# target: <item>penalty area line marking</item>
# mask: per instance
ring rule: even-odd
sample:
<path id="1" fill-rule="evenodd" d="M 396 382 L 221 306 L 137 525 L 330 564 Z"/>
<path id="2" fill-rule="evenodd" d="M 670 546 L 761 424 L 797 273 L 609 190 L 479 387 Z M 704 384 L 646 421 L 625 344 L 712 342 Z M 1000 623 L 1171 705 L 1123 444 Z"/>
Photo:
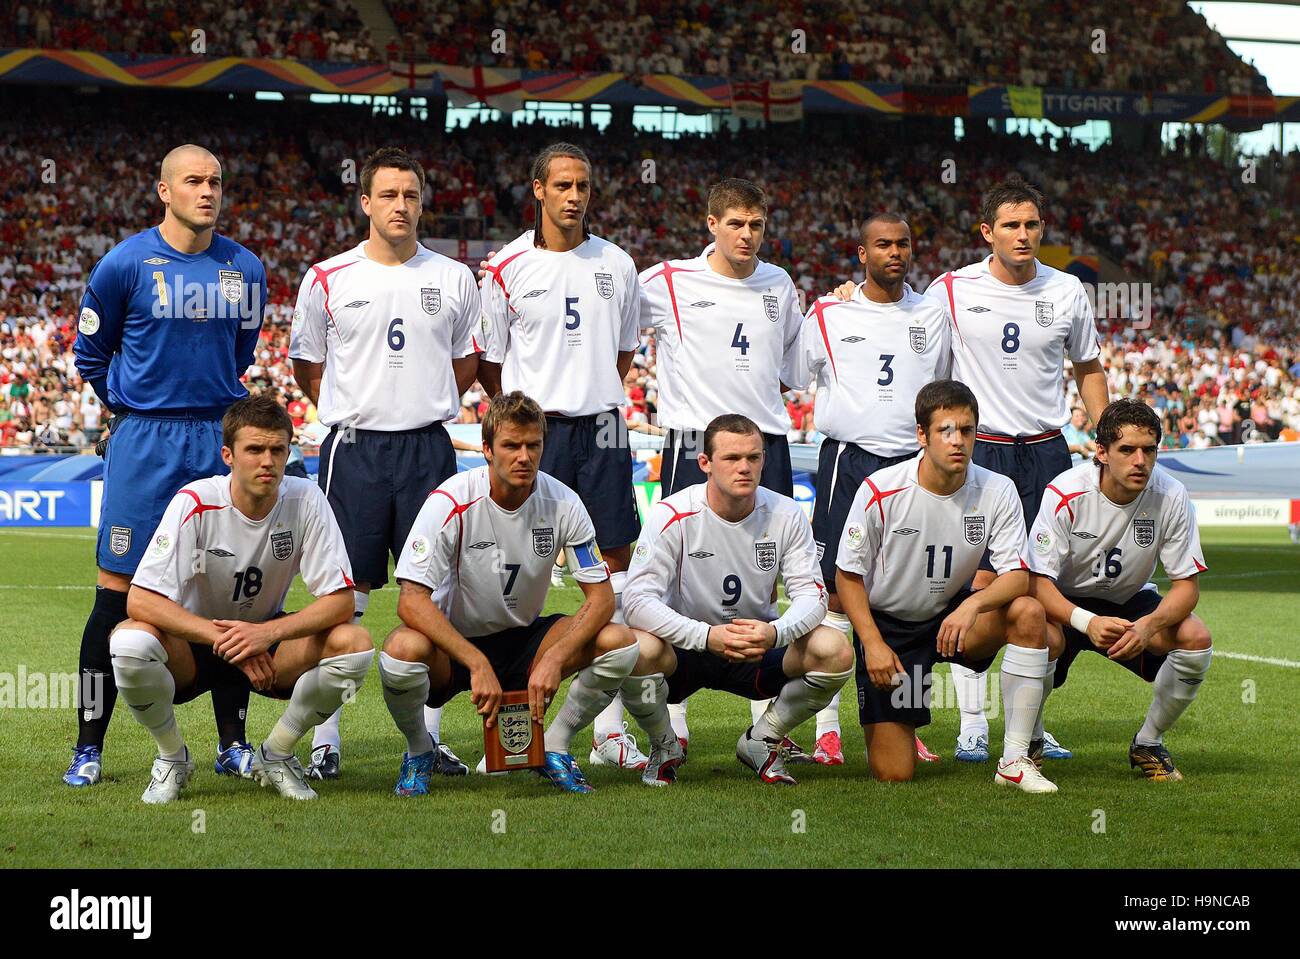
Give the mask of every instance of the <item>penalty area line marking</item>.
<path id="1" fill-rule="evenodd" d="M 1216 649 L 1213 652 L 1214 658 L 1222 657 L 1232 659 L 1291 668 L 1300 668 L 1300 663 L 1284 659 L 1251 655 Z"/>

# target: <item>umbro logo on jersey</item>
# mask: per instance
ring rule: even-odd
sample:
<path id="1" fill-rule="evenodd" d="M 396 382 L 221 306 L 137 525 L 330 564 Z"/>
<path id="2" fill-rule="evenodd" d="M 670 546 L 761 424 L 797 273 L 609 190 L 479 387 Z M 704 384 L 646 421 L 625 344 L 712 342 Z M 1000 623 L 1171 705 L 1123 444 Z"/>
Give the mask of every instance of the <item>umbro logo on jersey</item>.
<path id="1" fill-rule="evenodd" d="M 901 528 L 891 531 L 897 535 L 911 535 L 916 534 L 919 530 L 912 528 Z"/>
<path id="2" fill-rule="evenodd" d="M 698 550 L 688 554 L 689 557 L 699 559 L 709 558 L 715 555 L 713 553 L 703 550 Z"/>
<path id="3" fill-rule="evenodd" d="M 990 312 L 990 309 L 984 306 L 976 305 L 977 306 L 968 307 L 967 310 L 968 312 L 979 313 L 983 313 Z"/>
<path id="4" fill-rule="evenodd" d="M 864 341 L 865 337 L 855 336 L 846 337 L 841 339 L 841 342 L 851 344 L 860 342 Z"/>
<path id="5" fill-rule="evenodd" d="M 342 308 L 346 309 L 359 308 L 367 305 L 371 301 L 357 300 L 347 304 Z"/>
<path id="6" fill-rule="evenodd" d="M 716 305 L 714 302 L 703 300 L 689 304 L 690 307 L 695 308 L 707 308 Z"/>
<path id="7" fill-rule="evenodd" d="M 537 290 L 533 290 L 523 295 L 520 299 L 527 298 L 531 298 L 543 295 L 547 292 L 545 289 L 539 289 Z"/>
<path id="8" fill-rule="evenodd" d="M 1072 535 L 1078 538 L 1087 540 L 1096 539 L 1097 535 L 1084 531 L 1072 531 Z"/>
<path id="9" fill-rule="evenodd" d="M 232 552 L 219 548 L 211 548 L 206 551 L 212 555 L 222 558 L 228 558 L 234 556 Z"/>
<path id="10" fill-rule="evenodd" d="M 470 548 L 477 550 L 485 549 L 495 545 L 495 543 L 491 541 L 481 541 L 470 545 Z"/>
<path id="11" fill-rule="evenodd" d="M 146 265 L 163 265 L 170 262 L 168 259 L 154 256 L 143 261 Z"/>

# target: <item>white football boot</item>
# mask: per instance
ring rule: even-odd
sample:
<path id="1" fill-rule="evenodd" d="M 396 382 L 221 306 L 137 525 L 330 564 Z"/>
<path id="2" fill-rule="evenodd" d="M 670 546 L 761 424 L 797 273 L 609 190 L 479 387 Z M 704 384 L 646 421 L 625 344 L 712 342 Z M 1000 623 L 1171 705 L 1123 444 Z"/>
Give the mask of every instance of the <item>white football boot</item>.
<path id="1" fill-rule="evenodd" d="M 649 758 L 639 750 L 635 738 L 627 732 L 628 723 L 624 722 L 622 732 L 608 734 L 603 741 L 596 742 L 593 738 L 593 748 L 589 755 L 589 761 L 594 765 L 602 766 L 607 765 L 625 769 L 645 770 Z"/>
<path id="2" fill-rule="evenodd" d="M 150 783 L 142 795 L 142 801 L 149 804 L 163 804 L 175 800 L 193 776 L 196 767 L 187 748 L 184 759 L 179 761 L 167 760 L 160 757 L 155 760 L 152 767 Z"/>
<path id="3" fill-rule="evenodd" d="M 770 742 L 761 738 L 750 738 L 752 727 L 744 732 L 738 740 L 736 753 L 738 760 L 756 772 L 762 782 L 772 784 L 796 785 L 796 780 L 786 771 L 782 755 L 781 742 Z"/>
<path id="4" fill-rule="evenodd" d="M 1015 787 L 1029 793 L 1054 793 L 1058 791 L 1057 786 L 1045 777 L 1029 756 L 1022 756 L 1008 763 L 999 760 L 994 780 L 997 785 Z"/>
<path id="5" fill-rule="evenodd" d="M 273 760 L 266 757 L 263 744 L 256 750 L 252 767 L 253 778 L 264 787 L 274 785 L 282 796 L 296 800 L 313 800 L 318 798 L 317 793 L 307 784 L 305 771 L 295 755 L 283 760 Z"/>
<path id="6" fill-rule="evenodd" d="M 673 784 L 676 780 L 678 768 L 685 762 L 685 753 L 676 735 L 671 732 L 660 742 L 651 741 L 652 750 L 642 773 L 642 782 L 647 785 L 659 787 Z"/>

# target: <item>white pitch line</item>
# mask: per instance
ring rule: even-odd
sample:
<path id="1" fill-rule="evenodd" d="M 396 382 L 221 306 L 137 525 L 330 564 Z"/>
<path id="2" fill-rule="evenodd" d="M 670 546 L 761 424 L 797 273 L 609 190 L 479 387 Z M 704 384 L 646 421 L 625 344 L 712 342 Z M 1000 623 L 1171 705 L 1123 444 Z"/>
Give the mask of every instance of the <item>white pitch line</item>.
<path id="1" fill-rule="evenodd" d="M 7 536 L 29 536 L 45 538 L 59 538 L 74 539 L 86 541 L 97 539 L 97 533 L 91 533 L 87 534 L 81 533 L 51 532 L 40 530 L 0 529 L 0 537 Z"/>
<path id="2" fill-rule="evenodd" d="M 1284 659 L 1268 657 L 1263 657 L 1226 651 L 1215 648 L 1213 654 L 1215 658 L 1222 657 L 1226 658 L 1292 668 L 1300 668 L 1300 663 Z"/>

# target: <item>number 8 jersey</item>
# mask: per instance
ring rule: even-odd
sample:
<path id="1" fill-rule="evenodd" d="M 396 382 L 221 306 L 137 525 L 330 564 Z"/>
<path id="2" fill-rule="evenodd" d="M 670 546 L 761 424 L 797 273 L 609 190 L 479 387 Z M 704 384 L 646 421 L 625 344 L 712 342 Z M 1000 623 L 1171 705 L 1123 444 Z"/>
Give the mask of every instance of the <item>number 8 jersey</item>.
<path id="1" fill-rule="evenodd" d="M 286 595 L 299 571 L 312 595 L 318 597 L 353 586 L 350 563 L 334 514 L 317 483 L 297 477 L 283 477 L 275 505 L 265 519 L 254 521 L 243 514 L 232 504 L 230 475 L 202 479 L 186 485 L 172 499 L 145 552 L 131 584 L 161 594 L 202 618 L 265 622 L 282 611 Z"/>
<path id="2" fill-rule="evenodd" d="M 451 361 L 485 350 L 481 326 L 481 297 L 473 275 L 466 265 L 421 246 L 407 262 L 390 267 L 367 258 L 364 244 L 310 267 L 302 282 L 293 317 L 289 357 L 324 364 L 318 417 L 327 427 L 348 424 L 358 429 L 388 431 L 414 429 L 448 421 L 459 413 L 459 397 Z"/>

